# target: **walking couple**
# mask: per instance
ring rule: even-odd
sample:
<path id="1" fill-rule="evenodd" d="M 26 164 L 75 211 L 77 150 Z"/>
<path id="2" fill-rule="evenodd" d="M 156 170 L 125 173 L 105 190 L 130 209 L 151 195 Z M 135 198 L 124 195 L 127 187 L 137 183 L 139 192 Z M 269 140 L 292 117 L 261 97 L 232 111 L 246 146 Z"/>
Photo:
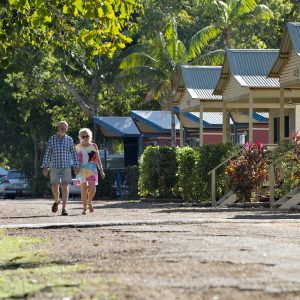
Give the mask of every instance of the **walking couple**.
<path id="1" fill-rule="evenodd" d="M 101 176 L 104 180 L 105 176 L 99 155 L 97 144 L 92 143 L 92 133 L 90 129 L 86 128 L 79 129 L 79 137 L 80 143 L 75 146 L 72 138 L 66 134 L 68 127 L 67 121 L 60 121 L 57 126 L 57 133 L 49 138 L 42 164 L 43 171 L 43 175 L 47 177 L 50 169 L 50 176 L 52 187 L 52 192 L 55 200 L 52 206 L 52 211 L 53 213 L 57 212 L 60 201 L 60 195 L 59 186 L 61 183 L 62 195 L 62 208 L 61 215 L 65 216 L 68 215 L 66 209 L 69 193 L 68 184 L 72 182 L 71 168 L 73 163 L 74 173 L 76 176 L 77 185 L 80 186 L 83 209 L 82 214 L 86 214 L 87 210 L 93 213 L 94 210 L 92 202 L 96 192 L 96 186 L 98 183 L 98 172 L 97 167 L 99 168 Z"/>

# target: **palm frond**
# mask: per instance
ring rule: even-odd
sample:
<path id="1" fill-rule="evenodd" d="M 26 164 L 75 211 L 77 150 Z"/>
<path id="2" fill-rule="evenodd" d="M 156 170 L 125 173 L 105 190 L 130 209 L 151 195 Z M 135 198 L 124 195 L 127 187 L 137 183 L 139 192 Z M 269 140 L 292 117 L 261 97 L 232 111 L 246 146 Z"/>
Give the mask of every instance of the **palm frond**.
<path id="1" fill-rule="evenodd" d="M 209 41 L 216 37 L 220 32 L 220 29 L 216 27 L 211 25 L 204 28 L 196 33 L 192 38 L 190 44 L 188 48 L 187 60 L 193 59 L 200 55 L 203 51 L 206 46 L 208 45 Z"/>
<path id="2" fill-rule="evenodd" d="M 177 64 L 182 58 L 183 55 L 185 55 L 185 48 L 183 43 L 179 40 L 178 35 L 177 26 L 177 22 L 174 16 L 172 16 L 170 20 L 169 25 L 166 30 L 165 35 L 167 42 L 167 47 L 169 56 L 169 60 L 171 67 L 171 72 L 174 72 Z"/>
<path id="3" fill-rule="evenodd" d="M 177 28 L 177 24 L 176 19 L 172 16 L 169 21 L 164 35 L 166 40 L 169 41 L 175 39 L 177 40 L 178 39 Z"/>
<path id="4" fill-rule="evenodd" d="M 172 87 L 172 83 L 171 80 L 163 80 L 165 81 L 160 81 L 156 92 L 155 97 L 160 99 L 164 98 L 168 98 L 171 92 Z"/>
<path id="5" fill-rule="evenodd" d="M 155 87 L 153 85 L 146 95 L 144 99 L 146 100 L 144 101 L 152 101 L 154 98 L 155 91 Z"/>
<path id="6" fill-rule="evenodd" d="M 196 65 L 214 65 L 212 66 L 222 65 L 224 58 L 225 51 L 221 49 L 217 49 L 219 50 L 212 51 L 198 57 L 189 64 Z"/>
<path id="7" fill-rule="evenodd" d="M 257 4 L 255 0 L 238 0 L 236 4 L 232 9 L 229 16 L 230 19 L 235 19 L 244 14 L 253 10 L 257 7 Z"/>
<path id="8" fill-rule="evenodd" d="M 148 101 L 155 100 L 159 100 L 164 97 L 166 90 L 166 86 L 167 86 L 169 81 L 167 80 L 158 80 L 160 81 L 155 81 L 145 97 L 145 100 Z"/>
<path id="9" fill-rule="evenodd" d="M 141 52 L 142 53 L 133 53 L 129 55 L 122 59 L 122 60 L 119 67 L 121 69 L 126 69 L 141 66 L 155 66 L 153 65 L 157 64 L 157 60 L 155 59 L 151 56 L 145 53 Z"/>
<path id="10" fill-rule="evenodd" d="M 267 20 L 271 19 L 273 17 L 273 13 L 271 9 L 265 5 L 258 5 L 255 11 L 255 15 L 257 15 L 261 17 L 262 19 Z"/>

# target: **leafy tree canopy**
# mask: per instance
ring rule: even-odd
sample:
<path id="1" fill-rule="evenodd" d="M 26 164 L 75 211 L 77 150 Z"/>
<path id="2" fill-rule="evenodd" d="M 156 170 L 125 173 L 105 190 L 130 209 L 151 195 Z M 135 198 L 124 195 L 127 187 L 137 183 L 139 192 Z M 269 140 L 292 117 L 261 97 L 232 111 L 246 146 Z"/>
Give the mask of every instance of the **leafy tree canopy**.
<path id="1" fill-rule="evenodd" d="M 13 53 L 14 49 L 30 44 L 37 47 L 45 47 L 49 45 L 59 46 L 66 49 L 74 42 L 80 43 L 85 45 L 89 48 L 92 55 L 106 54 L 112 56 L 116 49 L 124 48 L 126 43 L 131 42 L 131 38 L 124 33 L 124 29 L 130 31 L 134 29 L 136 25 L 133 19 L 134 13 L 141 12 L 142 7 L 138 0 L 105 0 L 101 1 L 93 0 L 54 0 L 50 1 L 34 0 L 6 0 L 1 2 L 0 13 L 0 56 L 2 64 L 9 61 L 9 56 Z"/>

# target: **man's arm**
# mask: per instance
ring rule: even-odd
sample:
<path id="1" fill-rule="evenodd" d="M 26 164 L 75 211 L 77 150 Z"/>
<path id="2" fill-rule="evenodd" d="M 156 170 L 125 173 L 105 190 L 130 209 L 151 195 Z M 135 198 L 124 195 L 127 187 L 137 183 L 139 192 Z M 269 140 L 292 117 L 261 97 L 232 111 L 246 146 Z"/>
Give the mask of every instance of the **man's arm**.
<path id="1" fill-rule="evenodd" d="M 47 144 L 41 168 L 43 168 L 43 174 L 46 178 L 48 175 L 48 169 L 51 156 L 52 152 L 52 147 L 50 139 L 49 139 Z"/>

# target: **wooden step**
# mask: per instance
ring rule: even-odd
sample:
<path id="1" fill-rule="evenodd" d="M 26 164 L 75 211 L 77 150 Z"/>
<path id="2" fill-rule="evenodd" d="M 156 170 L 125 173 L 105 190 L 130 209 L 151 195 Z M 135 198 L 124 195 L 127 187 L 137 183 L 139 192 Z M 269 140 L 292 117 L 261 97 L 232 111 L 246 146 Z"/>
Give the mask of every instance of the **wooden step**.
<path id="1" fill-rule="evenodd" d="M 279 206 L 286 202 L 294 196 L 300 192 L 298 191 L 300 191 L 298 187 L 292 190 L 287 194 L 282 197 L 277 201 L 274 204 L 274 206 Z"/>
<path id="2" fill-rule="evenodd" d="M 280 208 L 278 209 L 290 209 L 290 208 L 295 206 L 299 204 L 300 202 L 300 193 L 297 193 L 297 194 L 293 196 L 286 201 L 278 207 Z"/>
<path id="3" fill-rule="evenodd" d="M 229 192 L 223 197 L 218 201 L 218 206 L 220 207 L 224 207 L 230 204 L 231 204 L 235 203 L 238 199 L 236 195 L 231 191 Z M 223 201 L 220 201 L 221 200 Z"/>

